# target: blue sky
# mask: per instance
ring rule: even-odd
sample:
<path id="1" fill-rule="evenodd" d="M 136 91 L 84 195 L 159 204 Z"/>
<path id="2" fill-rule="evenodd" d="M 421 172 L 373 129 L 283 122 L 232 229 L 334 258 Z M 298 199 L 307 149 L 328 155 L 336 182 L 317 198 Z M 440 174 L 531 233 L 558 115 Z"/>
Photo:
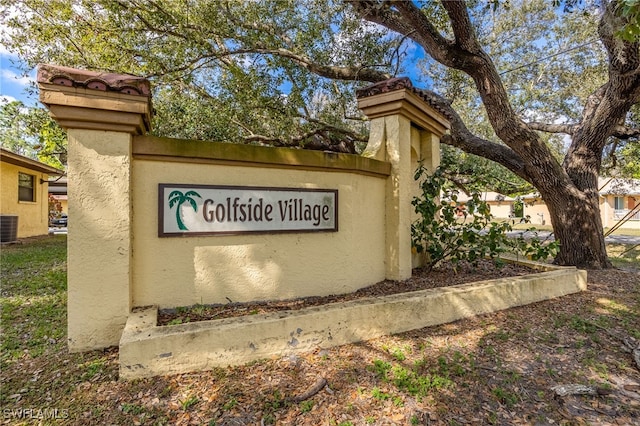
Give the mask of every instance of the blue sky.
<path id="1" fill-rule="evenodd" d="M 15 67 L 16 56 L 12 55 L 6 50 L 4 46 L 0 45 L 0 100 L 4 101 L 21 100 L 25 105 L 34 106 L 38 103 L 38 99 L 36 95 L 28 95 L 26 89 L 35 81 L 36 75 L 36 69 L 31 70 L 28 77 L 23 77 L 22 72 Z"/>
<path id="2" fill-rule="evenodd" d="M 23 76 L 21 71 L 14 65 L 17 60 L 16 56 L 10 54 L 3 45 L 0 45 L 0 99 L 3 103 L 6 100 L 19 100 L 30 106 L 35 106 L 38 102 L 36 95 L 28 95 L 26 89 L 35 81 L 36 75 L 36 69 L 31 70 L 28 77 Z"/>

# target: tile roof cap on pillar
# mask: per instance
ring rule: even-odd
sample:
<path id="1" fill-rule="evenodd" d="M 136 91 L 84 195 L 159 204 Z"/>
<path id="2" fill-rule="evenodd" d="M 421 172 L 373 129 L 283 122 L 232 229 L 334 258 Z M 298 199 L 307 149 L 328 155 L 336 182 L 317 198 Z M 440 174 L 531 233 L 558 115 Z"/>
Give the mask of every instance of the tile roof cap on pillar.
<path id="1" fill-rule="evenodd" d="M 98 72 L 45 64 L 38 64 L 37 82 L 74 87 L 80 87 L 88 89 L 117 92 L 131 95 L 150 96 L 150 88 L 149 81 L 144 78 L 126 74 L 121 74 Z"/>
<path id="2" fill-rule="evenodd" d="M 356 91 L 356 95 L 360 109 L 371 119 L 392 113 L 401 107 L 402 102 L 406 101 L 405 111 L 416 125 L 432 131 L 441 136 L 450 128 L 450 114 L 438 105 L 422 90 L 414 87 L 408 77 L 396 77 L 373 84 Z"/>
<path id="3" fill-rule="evenodd" d="M 356 91 L 356 96 L 358 99 L 372 96 L 382 93 L 387 93 L 393 91 L 404 89 L 412 89 L 413 87 L 411 80 L 407 77 L 395 77 L 372 84 Z"/>
<path id="4" fill-rule="evenodd" d="M 52 117 L 65 129 L 69 128 L 126 132 L 132 134 L 144 134 L 151 130 L 152 109 L 150 84 L 147 79 L 131 75 L 91 71 L 46 64 L 38 65 L 37 81 L 40 92 L 40 100 L 49 110 Z"/>

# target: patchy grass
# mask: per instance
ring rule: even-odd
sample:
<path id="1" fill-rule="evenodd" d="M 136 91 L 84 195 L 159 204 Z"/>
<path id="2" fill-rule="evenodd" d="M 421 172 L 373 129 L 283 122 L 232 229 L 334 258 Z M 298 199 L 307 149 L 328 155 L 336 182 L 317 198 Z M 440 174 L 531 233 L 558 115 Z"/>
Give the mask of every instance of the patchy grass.
<path id="1" fill-rule="evenodd" d="M 3 247 L 0 256 L 0 269 L 2 278 L 1 321 L 3 326 L 1 348 L 2 354 L 0 367 L 5 367 L 7 361 L 27 355 L 31 357 L 40 356 L 50 348 L 62 348 L 66 343 L 66 237 L 62 236 L 35 240 L 27 244 Z"/>
<path id="2" fill-rule="evenodd" d="M 107 424 L 130 425 L 220 425 L 289 424 L 312 425 L 414 424 L 447 425 L 486 424 L 634 424 L 640 416 L 640 374 L 630 353 L 623 351 L 622 339 L 640 339 L 640 274 L 621 271 L 589 271 L 589 290 L 582 293 L 439 326 L 282 359 L 258 361 L 244 366 L 125 382 L 118 380 L 117 348 L 72 355 L 66 349 L 66 297 L 65 236 L 40 239 L 1 248 L 2 282 L 2 363 L 0 371 L 3 424 L 86 425 Z M 596 386 L 602 395 L 557 397 L 552 386 L 574 384 Z M 307 391 L 321 374 L 327 381 L 327 387 L 304 401 L 290 399 Z"/>
<path id="3" fill-rule="evenodd" d="M 607 244 L 607 252 L 610 259 L 614 266 L 618 268 L 627 269 L 638 271 L 640 270 L 640 245 L 628 244 L 612 244 Z"/>

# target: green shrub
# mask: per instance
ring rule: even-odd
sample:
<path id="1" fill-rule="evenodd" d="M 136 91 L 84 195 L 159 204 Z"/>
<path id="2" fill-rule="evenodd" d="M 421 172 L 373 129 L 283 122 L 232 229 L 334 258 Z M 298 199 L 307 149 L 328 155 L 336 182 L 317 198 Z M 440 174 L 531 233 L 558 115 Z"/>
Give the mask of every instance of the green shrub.
<path id="1" fill-rule="evenodd" d="M 412 245 L 418 253 L 428 254 L 429 267 L 433 267 L 447 258 L 455 264 L 461 261 L 467 261 L 473 264 L 486 257 L 496 258 L 509 247 L 506 232 L 511 229 L 509 223 L 492 222 L 489 206 L 482 199 L 479 191 L 472 192 L 463 209 L 459 204 L 457 191 L 446 188 L 446 180 L 442 168 L 438 168 L 433 175 L 429 176 L 425 168 L 421 165 L 416 172 L 415 179 L 419 181 L 422 194 L 411 202 L 420 218 L 412 224 Z"/>
<path id="2" fill-rule="evenodd" d="M 535 227 L 527 229 L 534 235 L 532 239 L 525 239 L 522 234 L 517 238 L 511 238 L 506 234 L 513 229 L 509 222 L 495 222 L 490 212 L 490 207 L 482 198 L 479 190 L 470 191 L 469 198 L 463 206 L 458 201 L 458 191 L 449 187 L 442 165 L 431 176 L 421 164 L 415 175 L 415 179 L 420 183 L 421 195 L 413 199 L 412 204 L 419 218 L 411 225 L 413 247 L 417 253 L 427 253 L 428 265 L 431 269 L 446 259 L 455 264 L 464 261 L 474 264 L 486 257 L 498 262 L 501 253 L 512 252 L 531 259 L 544 261 L 548 258 L 557 254 L 560 245 L 555 241 L 539 241 Z"/>

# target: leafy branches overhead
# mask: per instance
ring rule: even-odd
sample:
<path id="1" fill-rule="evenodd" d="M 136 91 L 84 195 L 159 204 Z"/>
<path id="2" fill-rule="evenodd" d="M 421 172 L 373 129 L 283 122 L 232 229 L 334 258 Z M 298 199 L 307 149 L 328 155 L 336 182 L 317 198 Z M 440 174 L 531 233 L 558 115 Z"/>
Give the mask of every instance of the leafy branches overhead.
<path id="1" fill-rule="evenodd" d="M 24 59 L 29 67 L 41 62 L 138 75 L 152 79 L 161 95 L 171 105 L 159 107 L 156 116 L 157 132 L 165 136 L 186 137 L 206 136 L 247 143 L 272 143 L 278 145 L 309 145 L 316 148 L 355 152 L 366 131 L 361 122 L 347 119 L 355 108 L 352 88 L 340 81 L 378 81 L 389 77 L 388 69 L 397 68 L 399 38 L 378 27 L 364 25 L 342 2 L 313 0 L 297 1 L 207 1 L 81 0 L 73 2 L 58 0 L 1 0 L 4 11 L 21 10 L 7 21 L 13 32 L 3 40 Z M 185 122 L 202 122 L 201 117 L 215 117 L 208 130 L 184 126 Z M 185 111 L 185 116 L 172 115 L 178 111 Z"/>
<path id="2" fill-rule="evenodd" d="M 579 102 L 602 83 L 604 51 L 597 48 L 594 30 L 600 17 L 578 1 L 561 2 L 572 10 L 584 7 L 584 13 L 557 13 L 549 2 L 535 1 L 520 4 L 471 2 L 467 14 L 461 2 L 411 2 L 314 0 L 292 1 L 220 1 L 188 0 L 166 1 L 132 0 L 0 0 L 0 6 L 8 29 L 2 41 L 31 67 L 40 62 L 128 73 L 151 78 L 161 93 L 155 128 L 158 134 L 179 137 L 200 137 L 281 145 L 301 145 L 354 152 L 367 133 L 353 103 L 353 83 L 379 81 L 403 70 L 408 46 L 421 45 L 433 59 L 423 61 L 424 80 L 449 99 L 470 130 L 483 138 L 494 135 L 476 127 L 488 119 L 476 95 L 474 80 L 463 72 L 467 67 L 478 68 L 478 49 L 482 48 L 492 59 L 513 103 L 514 111 L 539 131 L 575 132 L 580 115 Z M 620 11 L 631 25 L 637 9 L 637 0 L 623 0 Z M 451 48 L 457 44 L 471 54 L 462 57 Z M 618 123 L 617 134 L 631 134 Z M 561 119 L 574 121 L 559 127 L 555 124 Z M 452 138 L 451 143 L 463 144 L 466 138 Z"/>
<path id="3" fill-rule="evenodd" d="M 618 36 L 623 39 L 630 42 L 636 41 L 640 41 L 640 0 L 622 0 L 620 3 L 620 15 L 628 20 L 617 33 Z"/>
<path id="4" fill-rule="evenodd" d="M 19 101 L 14 101 L 0 104 L 0 145 L 4 148 L 16 153 L 36 159 L 59 169 L 63 169 L 66 164 L 67 152 L 66 134 L 49 116 L 47 112 L 41 108 L 27 107 Z"/>

